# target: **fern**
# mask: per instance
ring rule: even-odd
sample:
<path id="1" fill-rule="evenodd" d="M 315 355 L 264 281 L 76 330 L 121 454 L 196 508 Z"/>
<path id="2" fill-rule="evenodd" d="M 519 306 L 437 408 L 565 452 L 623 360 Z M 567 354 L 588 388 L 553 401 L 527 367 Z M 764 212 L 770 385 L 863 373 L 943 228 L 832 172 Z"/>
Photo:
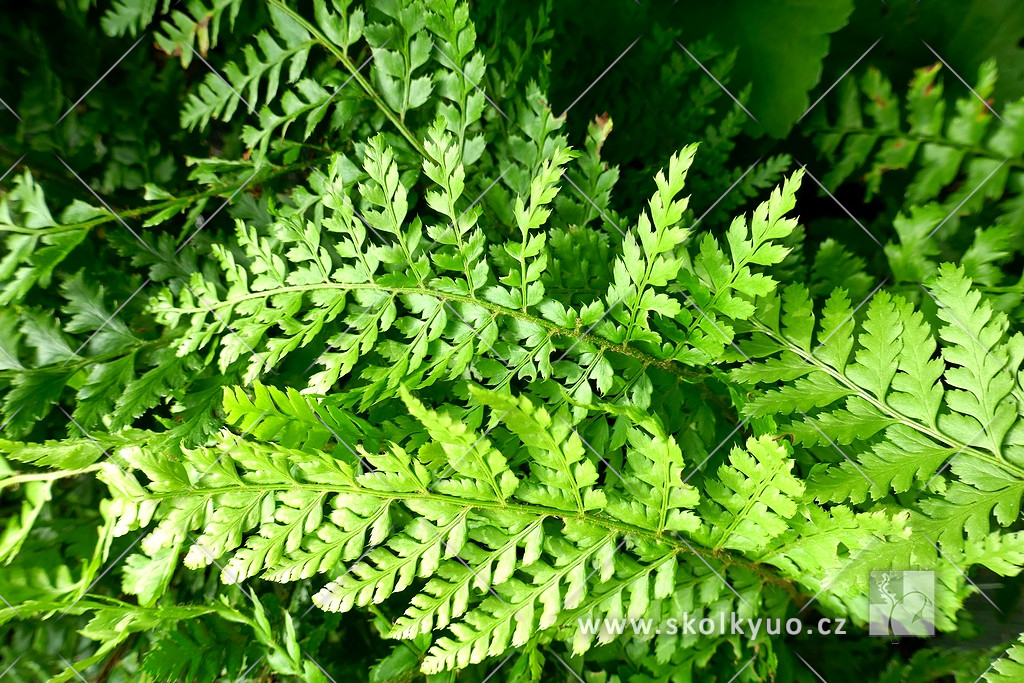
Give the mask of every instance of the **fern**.
<path id="1" fill-rule="evenodd" d="M 1009 647 L 1004 656 L 996 660 L 984 674 L 985 680 L 990 683 L 1007 683 L 1017 679 L 1024 674 L 1024 650 L 1019 642 L 1015 642 Z"/>
<path id="2" fill-rule="evenodd" d="M 939 238 L 953 237 L 959 223 L 966 219 L 974 227 L 994 230 L 1019 227 L 1022 219 L 1020 203 L 1006 197 L 1006 190 L 1019 182 L 1019 167 L 1024 144 L 1017 131 L 1024 112 L 1024 101 L 1007 102 L 999 113 L 984 100 L 992 93 L 996 82 L 996 66 L 992 60 L 984 62 L 971 91 L 958 96 L 949 107 L 940 78 L 940 64 L 917 70 L 901 103 L 890 82 L 874 68 L 859 79 L 848 79 L 840 85 L 839 110 L 834 121 L 819 115 L 814 127 L 822 151 L 835 162 L 822 181 L 831 189 L 855 174 L 861 174 L 868 199 L 878 194 L 884 177 L 909 170 L 899 208 L 906 214 L 918 207 L 939 204 L 927 233 L 939 232 Z M 994 222 L 971 221 L 990 205 L 994 207 Z"/>
<path id="3" fill-rule="evenodd" d="M 775 317 L 754 324 L 752 340 L 764 360 L 737 369 L 734 377 L 748 384 L 783 383 L 747 404 L 751 415 L 793 415 L 799 419 L 782 425 L 800 443 L 833 450 L 833 466 L 819 466 L 811 475 L 811 492 L 822 501 L 856 503 L 915 490 L 922 515 L 914 526 L 956 554 L 967 546 L 985 542 L 991 532 L 990 515 L 1004 527 L 1015 523 L 1024 489 L 1018 440 L 1017 369 L 1022 359 L 1020 333 L 1008 335 L 1006 315 L 995 313 L 960 270 L 948 264 L 926 285 L 939 323 L 937 337 L 932 324 L 903 298 L 879 291 L 866 306 L 866 318 L 857 326 L 850 304 L 841 290 L 831 296 L 817 323 L 804 289 L 792 285 L 775 305 Z"/>
<path id="4" fill-rule="evenodd" d="M 76 229 L 74 223 L 102 216 L 107 212 L 78 201 L 65 208 L 56 220 L 48 205 L 42 188 L 35 183 L 29 172 L 15 178 L 14 187 L 0 198 L 0 225 L 12 234 L 6 238 L 7 253 L 0 263 L 0 277 L 5 281 L 0 300 L 4 306 L 21 301 L 31 288 L 38 285 L 47 286 L 51 280 L 54 269 L 80 244 L 87 234 L 84 229 Z"/>
<path id="5" fill-rule="evenodd" d="M 748 440 L 747 449 L 735 448 L 703 504 L 696 489 L 680 482 L 683 460 L 680 448 L 657 421 L 647 417 L 627 428 L 624 479 L 599 485 L 597 469 L 568 420 L 568 411 L 552 416 L 523 397 L 475 389 L 472 394 L 520 438 L 532 457 L 528 473 L 452 416 L 428 409 L 406 391 L 402 399 L 430 440 L 409 434 L 419 453 L 393 442 L 381 452 L 327 455 L 312 448 L 297 450 L 220 435 L 217 445 L 191 451 L 183 462 L 166 464 L 136 449 L 121 451 L 129 465 L 147 477 L 146 491 L 112 465 L 104 465 L 101 475 L 122 502 L 123 530 L 134 528 L 141 517 L 158 523 L 141 545 L 149 556 L 195 536 L 184 560 L 188 566 L 203 566 L 224 555 L 220 580 L 234 584 L 258 573 L 269 580 L 288 582 L 335 570 L 339 563 L 356 562 L 312 598 L 323 610 L 340 611 L 379 603 L 424 578 L 428 583 L 395 623 L 391 635 L 406 638 L 446 627 L 452 634 L 436 640 L 423 665 L 426 672 L 462 666 L 525 644 L 536 631 L 555 627 L 563 610 L 594 616 L 614 613 L 624 594 L 631 596 L 630 615 L 644 614 L 649 600 L 664 600 L 683 577 L 694 579 L 713 567 L 746 585 L 737 600 L 750 608 L 789 580 L 807 582 L 808 589 L 827 590 L 817 577 L 844 567 L 869 540 L 902 536 L 902 522 L 880 513 L 855 515 L 843 507 L 828 513 L 805 501 L 801 485 L 786 471 L 793 465 L 786 447 L 766 437 Z M 797 551 L 803 543 L 817 547 L 831 539 L 832 556 Z M 580 652 L 586 635 L 560 631 Z M 294 401 L 285 405 L 300 418 L 306 408 Z M 636 499 L 629 493 L 633 485 L 649 492 Z M 804 514 L 811 528 L 791 527 Z M 635 411 L 611 409 L 631 422 Z M 838 551 L 840 534 L 847 551 Z"/>
<path id="6" fill-rule="evenodd" d="M 183 68 L 188 67 L 195 56 L 205 57 L 209 50 L 217 46 L 223 24 L 227 23 L 229 29 L 233 28 L 242 6 L 241 0 L 213 0 L 208 4 L 202 0 L 189 0 L 183 8 L 171 7 L 167 19 L 161 22 L 161 33 L 157 34 L 156 44 L 167 54 L 178 56 Z M 122 33 L 126 27 L 124 18 L 136 16 L 136 25 L 142 25 L 142 17 L 152 16 L 152 5 L 147 1 L 140 9 L 126 4 L 114 7 L 113 14 L 108 14 L 106 30 L 113 33 Z"/>
<path id="7" fill-rule="evenodd" d="M 871 226 L 894 230 L 881 254 L 828 229 L 813 201 L 809 227 L 795 215 L 805 170 L 776 182 L 790 161 L 785 149 L 745 132 L 749 88 L 727 94 L 751 59 L 705 36 L 671 58 L 657 57 L 688 33 L 660 26 L 635 54 L 673 85 L 663 131 L 643 141 L 615 130 L 611 116 L 553 110 L 552 74 L 574 62 L 545 53 L 565 8 L 416 0 L 282 2 L 115 0 L 98 13 L 68 7 L 61 18 L 158 47 L 140 48 L 121 77 L 173 125 L 162 149 L 143 119 L 111 134 L 112 97 L 80 100 L 56 129 L 31 140 L 42 150 L 67 132 L 66 171 L 77 167 L 86 140 L 104 160 L 61 185 L 37 158 L 1 191 L 0 332 L 1 653 L 18 680 L 120 679 L 487 680 L 499 669 L 508 680 L 810 680 L 804 634 L 658 631 L 672 619 L 829 619 L 849 625 L 848 643 L 889 680 L 965 675 L 992 653 L 976 643 L 955 654 L 921 647 L 912 656 L 862 638 L 873 616 L 865 598 L 872 571 L 916 569 L 935 576 L 934 628 L 948 635 L 985 626 L 975 605 L 998 580 L 1012 596 L 1022 568 L 1020 504 L 1024 491 L 1022 288 L 1007 273 L 1017 254 L 1018 104 L 1003 105 L 1000 123 L 986 103 L 964 97 L 947 113 L 935 69 L 919 71 L 904 99 L 875 71 L 841 83 L 838 129 L 820 106 L 812 143 L 837 162 L 823 184 L 845 194 L 859 181 L 881 209 Z M 76 84 L 59 82 L 26 97 L 30 112 L 48 110 Z M 983 676 L 1015 681 L 1020 645 L 1013 645 Z M 0 155 L 28 141 L 34 125 L 19 117 L 13 134 L 0 130 Z M 649 618 L 655 630 L 616 634 L 613 625 Z M 996 72 L 986 64 L 978 92 L 989 95 Z"/>
<path id="8" fill-rule="evenodd" d="M 256 48 L 250 47 L 245 52 L 245 70 L 231 62 L 225 67 L 224 74 L 210 73 L 182 111 L 182 125 L 191 128 L 206 126 L 212 118 L 229 120 L 240 105 L 244 107 L 256 107 L 261 100 L 270 101 L 277 95 L 282 72 L 287 67 L 285 79 L 288 84 L 296 81 L 304 68 L 310 49 L 314 43 L 298 26 L 286 24 L 277 28 L 277 32 L 287 41 L 284 45 L 279 44 L 265 31 L 256 36 Z M 287 18 L 275 18 L 279 24 L 287 22 Z M 260 83 L 265 83 L 261 93 Z"/>

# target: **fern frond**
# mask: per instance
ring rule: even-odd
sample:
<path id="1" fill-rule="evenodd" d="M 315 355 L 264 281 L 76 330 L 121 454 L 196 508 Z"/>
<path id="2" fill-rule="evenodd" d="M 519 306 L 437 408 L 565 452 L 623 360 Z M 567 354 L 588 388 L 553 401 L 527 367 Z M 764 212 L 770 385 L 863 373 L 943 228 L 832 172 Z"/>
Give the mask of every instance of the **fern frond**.
<path id="1" fill-rule="evenodd" d="M 717 480 L 707 480 L 707 495 L 711 502 L 701 507 L 701 514 L 711 525 L 694 537 L 711 548 L 730 548 L 747 551 L 762 547 L 789 528 L 786 521 L 797 513 L 796 500 L 804 494 L 804 485 L 789 472 L 793 463 L 783 445 L 767 437 L 748 440 L 745 450 L 736 446 L 729 455 L 729 464 L 718 469 Z"/>
<path id="2" fill-rule="evenodd" d="M 650 608 L 669 609 L 667 597 L 714 571 L 742 587 L 743 610 L 776 603 L 775 592 L 792 582 L 820 593 L 841 610 L 855 586 L 837 594 L 824 580 L 829 572 L 838 573 L 874 539 L 893 546 L 905 533 L 902 519 L 882 512 L 855 514 L 842 506 L 828 512 L 808 502 L 790 471 L 794 463 L 783 445 L 765 436 L 734 450 L 716 479 L 705 478 L 706 498 L 699 502 L 697 489 L 682 482 L 683 453 L 658 420 L 631 408 L 597 407 L 627 421 L 623 479 L 601 459 L 596 464 L 568 420 L 567 408 L 552 415 L 525 397 L 475 388 L 472 398 L 490 407 L 496 430 L 507 428 L 529 453 L 529 467 L 496 447 L 497 443 L 467 427 L 456 409 L 432 410 L 403 389 L 403 403 L 419 424 L 405 446 L 391 442 L 374 454 L 357 444 L 358 458 L 241 439 L 225 431 L 214 445 L 189 451 L 185 460 L 169 462 L 135 447 L 119 451 L 132 470 L 145 474 L 146 484 L 105 462 L 100 475 L 116 497 L 120 533 L 154 522 L 141 547 L 153 559 L 184 544 L 186 566 L 202 567 L 218 561 L 224 583 L 236 583 L 254 576 L 287 583 L 324 573 L 334 577 L 314 595 L 314 603 L 330 612 L 381 603 L 415 585 L 422 587 L 390 629 L 393 637 L 410 638 L 442 628 L 450 633 L 435 640 L 422 665 L 427 672 L 465 666 L 524 644 L 538 632 L 565 626 L 568 616 L 641 616 Z M 273 408 L 297 420 L 308 419 L 309 403 L 278 393 Z M 581 647 L 596 635 L 560 628 L 558 636 Z M 874 567 L 905 560 L 904 555 L 874 556 Z M 288 438 L 289 432 L 256 426 L 251 433 Z M 728 587 L 719 586 L 721 600 L 732 601 Z M 643 492 L 630 499 L 625 492 L 635 487 Z M 257 403 L 270 400 L 261 388 Z"/>
<path id="3" fill-rule="evenodd" d="M 755 209 L 748 221 L 741 217 L 734 219 L 726 235 L 727 251 L 710 235 L 705 235 L 700 244 L 699 252 L 693 256 L 693 267 L 679 272 L 679 283 L 694 311 L 685 310 L 689 348 L 679 355 L 680 360 L 695 363 L 722 357 L 725 349 L 732 341 L 735 333 L 731 321 L 743 321 L 755 313 L 753 298 L 774 292 L 776 282 L 770 275 L 755 271 L 751 266 L 772 266 L 781 262 L 791 250 L 778 242 L 791 234 L 796 227 L 796 220 L 785 216 L 795 205 L 794 196 L 802 180 L 802 171 L 798 171 L 780 187 L 773 191 L 770 199 Z"/>
<path id="4" fill-rule="evenodd" d="M 1024 676 L 1024 635 L 1016 642 L 1011 645 L 1003 656 L 995 660 L 992 665 L 983 675 L 986 683 L 1011 683 Z"/>
<path id="5" fill-rule="evenodd" d="M 755 323 L 753 343 L 767 360 L 746 365 L 732 375 L 749 384 L 784 383 L 747 404 L 751 415 L 793 415 L 802 417 L 782 426 L 802 444 L 840 449 L 855 444 L 854 459 L 843 458 L 836 466 L 816 466 L 809 490 L 821 500 L 861 502 L 916 488 L 925 494 L 919 505 L 927 516 L 914 525 L 955 553 L 963 552 L 966 543 L 984 543 L 990 532 L 990 514 L 1004 527 L 1016 521 L 1024 488 L 1021 452 L 1018 370 L 1024 355 L 1024 337 L 1008 334 L 1006 316 L 995 312 L 960 269 L 946 264 L 926 286 L 941 324 L 936 334 L 922 313 L 901 297 L 878 291 L 867 306 L 866 319 L 854 329 L 853 311 L 841 290 L 831 297 L 817 326 L 804 289 L 788 287 L 781 301 L 782 319 Z M 946 485 L 945 462 L 956 480 Z"/>
<path id="6" fill-rule="evenodd" d="M 182 126 L 192 129 L 208 125 L 211 119 L 229 121 L 240 106 L 258 108 L 261 102 L 272 102 L 278 93 L 283 70 L 285 85 L 295 83 L 303 72 L 311 48 L 315 43 L 294 23 L 284 26 L 279 23 L 291 21 L 285 16 L 277 13 L 274 17 L 276 33 L 282 42 L 276 41 L 268 31 L 262 31 L 255 36 L 255 47 L 248 45 L 243 51 L 245 62 L 244 67 L 231 62 L 223 66 L 222 75 L 211 72 L 190 96 L 181 113 Z"/>
<path id="7" fill-rule="evenodd" d="M 183 8 L 172 7 L 168 18 L 161 23 L 161 32 L 156 34 L 156 44 L 169 55 L 177 56 L 183 68 L 187 68 L 197 53 L 205 58 L 210 49 L 215 48 L 218 44 L 222 26 L 227 21 L 228 29 L 233 28 L 242 7 L 242 0 L 211 0 L 210 5 L 203 0 L 187 0 Z M 126 8 L 115 7 L 114 14 L 108 14 L 108 26 L 112 29 L 120 30 L 127 27 L 125 19 L 136 13 Z"/>
<path id="8" fill-rule="evenodd" d="M 109 36 L 136 35 L 148 26 L 153 20 L 158 10 L 166 13 L 171 3 L 170 0 L 116 0 L 101 18 L 101 25 L 105 34 Z"/>
<path id="9" fill-rule="evenodd" d="M 87 229 L 76 229 L 73 224 L 109 214 L 106 210 L 76 200 L 61 211 L 58 218 L 54 217 L 41 186 L 37 184 L 30 172 L 26 171 L 13 179 L 13 184 L 0 198 L 0 232 L 9 233 L 5 241 L 6 253 L 0 263 L 0 279 L 4 283 L 0 293 L 0 307 L 21 302 L 32 287 L 49 285 L 54 270 L 81 243 L 88 233 Z"/>

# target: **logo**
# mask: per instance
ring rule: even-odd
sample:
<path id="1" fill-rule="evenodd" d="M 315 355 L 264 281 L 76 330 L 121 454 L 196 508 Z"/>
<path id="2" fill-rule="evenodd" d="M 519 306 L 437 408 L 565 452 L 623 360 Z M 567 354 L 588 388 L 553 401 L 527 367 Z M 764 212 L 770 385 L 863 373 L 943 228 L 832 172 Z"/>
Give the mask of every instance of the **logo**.
<path id="1" fill-rule="evenodd" d="M 873 636 L 933 636 L 935 632 L 934 572 L 928 571 L 871 571 L 869 583 L 869 614 L 870 618 L 869 633 Z"/>

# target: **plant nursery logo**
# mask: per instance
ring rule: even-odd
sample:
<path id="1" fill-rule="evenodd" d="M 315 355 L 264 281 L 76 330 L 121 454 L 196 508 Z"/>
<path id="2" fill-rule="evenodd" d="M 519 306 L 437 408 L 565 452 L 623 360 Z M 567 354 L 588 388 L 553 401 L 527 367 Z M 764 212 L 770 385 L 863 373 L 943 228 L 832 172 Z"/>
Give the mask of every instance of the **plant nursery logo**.
<path id="1" fill-rule="evenodd" d="M 930 571 L 871 571 L 869 582 L 869 633 L 873 636 L 933 636 L 935 632 L 934 572 Z"/>

